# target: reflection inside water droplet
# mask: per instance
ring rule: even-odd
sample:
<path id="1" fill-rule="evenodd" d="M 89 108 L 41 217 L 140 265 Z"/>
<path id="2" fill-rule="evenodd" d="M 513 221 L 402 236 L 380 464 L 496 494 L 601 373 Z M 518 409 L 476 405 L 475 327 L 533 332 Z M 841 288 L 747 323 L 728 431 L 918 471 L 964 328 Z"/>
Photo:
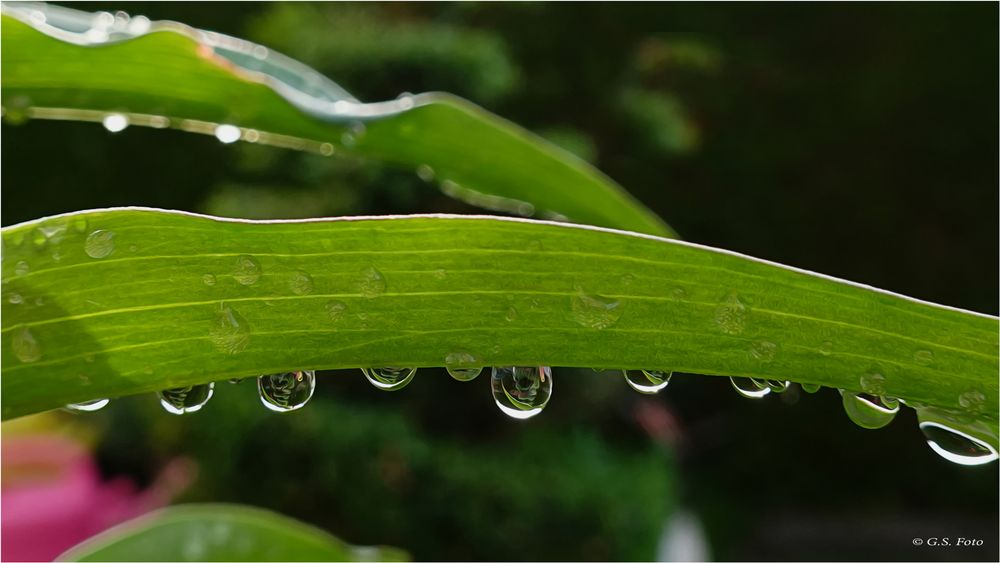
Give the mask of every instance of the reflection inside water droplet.
<path id="1" fill-rule="evenodd" d="M 672 373 L 652 370 L 622 370 L 627 384 L 633 389 L 641 393 L 648 394 L 655 394 L 667 386 L 670 380 Z"/>
<path id="2" fill-rule="evenodd" d="M 65 408 L 70 411 L 79 412 L 91 412 L 99 410 L 109 404 L 110 400 L 105 398 L 106 399 L 99 399 L 77 403 L 66 404 Z"/>
<path id="3" fill-rule="evenodd" d="M 214 392 L 214 382 L 210 383 L 169 389 L 158 392 L 161 406 L 169 413 L 179 415 L 197 412 L 210 400 Z"/>
<path id="4" fill-rule="evenodd" d="M 378 389 L 386 391 L 396 391 L 401 389 L 408 385 L 412 380 L 418 368 L 408 367 L 404 368 L 392 367 L 382 367 L 380 368 L 362 368 L 362 371 L 370 383 Z"/>
<path id="5" fill-rule="evenodd" d="M 257 378 L 258 388 L 258 394 L 263 405 L 274 412 L 288 412 L 296 410 L 304 406 L 312 398 L 315 388 L 315 371 L 305 370 L 261 376 Z"/>
<path id="6" fill-rule="evenodd" d="M 483 368 L 477 365 L 477 361 L 474 355 L 463 352 L 449 353 L 445 359 L 445 364 L 447 372 L 456 380 L 464 382 L 470 381 L 476 378 L 481 372 Z"/>
<path id="7" fill-rule="evenodd" d="M 519 367 L 493 367 L 491 377 L 492 394 L 497 405 L 504 414 L 516 419 L 526 419 L 537 415 L 543 410 L 551 397 L 553 384 L 552 379 L 551 368 L 546 366 L 531 366 Z"/>
<path id="8" fill-rule="evenodd" d="M 730 377 L 731 384 L 736 391 L 742 396 L 755 399 L 764 397 L 771 392 L 771 388 L 764 382 L 752 378 L 740 377 Z"/>

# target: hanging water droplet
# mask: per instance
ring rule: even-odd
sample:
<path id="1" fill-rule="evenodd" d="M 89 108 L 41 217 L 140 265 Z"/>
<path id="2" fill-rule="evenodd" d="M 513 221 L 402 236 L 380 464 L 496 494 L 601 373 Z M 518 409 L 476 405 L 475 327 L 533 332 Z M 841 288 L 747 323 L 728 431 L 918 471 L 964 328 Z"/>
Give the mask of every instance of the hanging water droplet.
<path id="1" fill-rule="evenodd" d="M 539 414 L 547 404 L 552 394 L 552 379 L 551 368 L 546 366 L 531 367 L 493 367 L 491 377 L 492 394 L 497 405 L 504 414 L 516 419 L 527 419 Z"/>
<path id="2" fill-rule="evenodd" d="M 752 378 L 740 377 L 730 377 L 731 383 L 735 390 L 741 395 L 748 398 L 761 398 L 767 395 L 771 392 L 771 388 L 765 383 Z"/>
<path id="3" fill-rule="evenodd" d="M 310 370 L 305 370 L 261 376 L 257 379 L 259 396 L 263 405 L 274 412 L 288 412 L 296 410 L 304 406 L 312 398 L 315 388 L 315 372 Z"/>
<path id="4" fill-rule="evenodd" d="M 932 351 L 928 350 L 919 350 L 914 353 L 913 358 L 916 363 L 923 365 L 929 365 L 933 363 L 934 359 L 934 355 Z"/>
<path id="5" fill-rule="evenodd" d="M 298 295 L 307 295 L 313 292 L 314 285 L 312 277 L 306 272 L 300 270 L 294 273 L 289 283 L 292 292 Z"/>
<path id="6" fill-rule="evenodd" d="M 581 287 L 576 286 L 576 292 L 570 297 L 573 319 L 582 326 L 600 330 L 614 325 L 620 318 L 622 314 L 621 304 L 618 300 L 594 294 L 587 294 Z"/>
<path id="7" fill-rule="evenodd" d="M 103 118 L 102 123 L 106 130 L 110 132 L 115 133 L 122 131 L 129 126 L 129 122 L 128 117 L 122 114 L 114 113 L 108 115 Z"/>
<path id="8" fill-rule="evenodd" d="M 197 412 L 210 400 L 214 393 L 214 382 L 209 383 L 162 390 L 158 392 L 161 406 L 169 413 L 179 415 Z"/>
<path id="9" fill-rule="evenodd" d="M 223 306 L 215 312 L 209 330 L 209 338 L 219 351 L 229 354 L 236 354 L 246 349 L 250 339 L 250 328 L 248 323 L 238 312 L 227 306 Z"/>
<path id="10" fill-rule="evenodd" d="M 788 390 L 790 386 L 790 382 L 781 380 L 773 380 L 769 379 L 764 381 L 764 384 L 773 392 L 778 393 L 782 393 Z M 755 382 L 759 384 L 761 380 L 755 380 Z"/>
<path id="11" fill-rule="evenodd" d="M 418 368 L 408 367 L 403 368 L 395 367 L 382 367 L 380 368 L 362 368 L 362 371 L 370 383 L 380 390 L 389 391 L 396 391 L 401 389 L 408 385 L 412 380 Z"/>
<path id="12" fill-rule="evenodd" d="M 17 358 L 25 363 L 30 363 L 38 360 L 42 354 L 40 345 L 27 327 L 21 327 L 14 330 L 12 334 L 12 347 Z"/>
<path id="13" fill-rule="evenodd" d="M 422 180 L 426 182 L 432 182 L 435 177 L 435 173 L 432 167 L 422 164 L 417 167 L 416 172 L 418 177 Z"/>
<path id="14" fill-rule="evenodd" d="M 454 379 L 464 382 L 470 381 L 476 378 L 481 372 L 483 368 L 477 364 L 477 360 L 475 356 L 471 354 L 463 352 L 449 353 L 445 358 L 445 366 L 447 371 Z"/>
<path id="15" fill-rule="evenodd" d="M 65 405 L 66 410 L 78 412 L 91 412 L 99 410 L 109 404 L 110 400 L 105 398 L 106 399 L 99 399 L 77 403 L 73 403 Z"/>
<path id="16" fill-rule="evenodd" d="M 673 373 L 650 370 L 622 370 L 627 384 L 633 389 L 641 393 L 648 394 L 655 394 L 667 386 Z"/>
<path id="17" fill-rule="evenodd" d="M 818 392 L 822 387 L 820 384 L 806 383 L 802 383 L 801 386 L 803 391 L 810 394 Z"/>
<path id="18" fill-rule="evenodd" d="M 219 141 L 225 144 L 230 144 L 239 140 L 241 136 L 241 129 L 235 126 L 227 124 L 221 124 L 216 127 L 214 134 Z"/>
<path id="19" fill-rule="evenodd" d="M 332 300 L 327 303 L 325 307 L 330 320 L 335 321 L 342 319 L 347 308 L 347 304 L 342 301 L 336 300 Z"/>
<path id="20" fill-rule="evenodd" d="M 20 276 L 26 275 L 30 271 L 30 267 L 27 262 L 22 260 L 18 262 L 15 266 L 15 275 Z"/>
<path id="21" fill-rule="evenodd" d="M 87 237 L 84 247 L 86 254 L 92 258 L 99 259 L 109 256 L 115 249 L 114 232 L 103 230 L 95 230 Z"/>
<path id="22" fill-rule="evenodd" d="M 929 447 L 936 453 L 948 461 L 958 464 L 968 466 L 982 465 L 998 459 L 998 452 L 991 445 L 972 436 L 938 422 L 921 420 L 919 426 Z M 918 420 L 922 412 L 918 411 Z"/>
<path id="23" fill-rule="evenodd" d="M 213 274 L 207 273 L 202 276 L 202 282 L 207 286 L 214 286 L 216 283 L 216 278 Z"/>
<path id="24" fill-rule="evenodd" d="M 238 384 L 245 380 L 247 378 L 231 378 L 227 381 L 231 384 Z"/>
<path id="25" fill-rule="evenodd" d="M 233 277 L 239 284 L 247 286 L 251 285 L 257 282 L 261 275 L 262 269 L 259 262 L 253 257 L 249 255 L 241 255 L 237 257 L 234 268 L 232 273 Z"/>
<path id="26" fill-rule="evenodd" d="M 892 398 L 878 396 L 865 393 L 859 393 L 843 391 L 843 406 L 846 414 L 854 423 L 863 428 L 870 429 L 882 428 L 891 422 L 899 410 L 899 401 Z"/>
<path id="27" fill-rule="evenodd" d="M 746 324 L 747 308 L 742 302 L 736 294 L 728 294 L 716 308 L 714 316 L 715 323 L 719 330 L 726 334 L 733 335 L 740 334 L 744 329 Z"/>
<path id="28" fill-rule="evenodd" d="M 375 298 L 385 293 L 387 287 L 387 283 L 385 278 L 381 272 L 372 265 L 362 270 L 359 288 L 362 295 L 367 298 Z"/>

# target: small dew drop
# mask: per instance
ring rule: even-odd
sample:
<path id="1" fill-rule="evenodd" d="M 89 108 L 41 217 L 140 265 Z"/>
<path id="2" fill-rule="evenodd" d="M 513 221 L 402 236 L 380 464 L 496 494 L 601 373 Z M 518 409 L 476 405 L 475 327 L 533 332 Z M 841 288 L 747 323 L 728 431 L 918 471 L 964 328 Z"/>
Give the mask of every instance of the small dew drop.
<path id="1" fill-rule="evenodd" d="M 98 259 L 107 257 L 114 251 L 115 247 L 114 232 L 103 230 L 94 230 L 86 239 L 84 246 L 85 253 L 92 258 Z"/>
<path id="2" fill-rule="evenodd" d="M 773 360 L 777 352 L 778 346 L 773 342 L 761 340 L 762 341 L 756 341 L 751 344 L 750 353 L 751 357 L 762 362 L 769 362 Z"/>
<path id="3" fill-rule="evenodd" d="M 214 286 L 216 283 L 216 276 L 209 273 L 207 273 L 202 276 L 202 282 L 207 286 Z"/>
<path id="4" fill-rule="evenodd" d="M 587 294 L 581 287 L 577 287 L 576 292 L 570 298 L 573 319 L 582 326 L 600 330 L 610 327 L 617 323 L 622 314 L 621 304 L 618 300 L 594 294 Z"/>
<path id="5" fill-rule="evenodd" d="M 845 412 L 852 422 L 863 428 L 870 429 L 882 428 L 891 422 L 899 410 L 899 401 L 895 399 L 868 394 L 845 391 L 842 398 Z"/>
<path id="6" fill-rule="evenodd" d="M 228 354 L 238 354 L 247 348 L 251 334 L 248 322 L 237 312 L 228 306 L 224 306 L 215 312 L 209 330 L 209 337 L 214 346 L 221 352 Z"/>
<path id="7" fill-rule="evenodd" d="M 335 152 L 335 148 L 333 144 L 326 142 L 328 143 L 322 143 L 319 148 L 320 154 L 324 156 L 332 156 Z"/>
<path id="8" fill-rule="evenodd" d="M 396 391 L 401 389 L 408 385 L 412 380 L 418 368 L 408 367 L 404 368 L 392 367 L 383 367 L 381 368 L 362 368 L 362 371 L 370 383 L 378 389 L 386 391 Z"/>
<path id="9" fill-rule="evenodd" d="M 21 327 L 14 330 L 12 334 L 12 348 L 16 356 L 21 362 L 30 363 L 38 360 L 42 356 L 41 347 L 28 327 Z"/>
<path id="10" fill-rule="evenodd" d="M 914 353 L 913 358 L 915 362 L 921 365 L 931 365 L 934 361 L 934 355 L 932 351 L 928 350 L 919 350 Z"/>
<path id="11" fill-rule="evenodd" d="M 367 298 L 374 298 L 384 294 L 387 288 L 387 283 L 383 274 L 373 266 L 369 266 L 361 271 L 361 278 L 359 288 L 362 295 Z"/>
<path id="12" fill-rule="evenodd" d="M 861 387 L 864 392 L 870 395 L 885 395 L 885 378 L 882 374 L 873 372 L 862 375 L 859 381 Z"/>
<path id="13" fill-rule="evenodd" d="M 106 130 L 110 132 L 115 133 L 122 131 L 129 126 L 129 119 L 123 114 L 114 113 L 108 115 L 103 118 L 102 123 Z"/>
<path id="14" fill-rule="evenodd" d="M 757 399 L 761 398 L 769 394 L 772 389 L 764 382 L 752 378 L 740 377 L 730 377 L 731 383 L 734 389 L 743 397 Z"/>
<path id="15" fill-rule="evenodd" d="M 262 269 L 260 263 L 253 257 L 249 255 L 241 255 L 237 257 L 232 274 L 234 279 L 240 284 L 247 286 L 252 285 L 258 281 L 261 275 Z"/>
<path id="16" fill-rule="evenodd" d="M 343 301 L 335 300 L 330 300 L 325 306 L 328 315 L 331 321 L 340 321 L 344 316 L 347 306 Z"/>
<path id="17" fill-rule="evenodd" d="M 211 399 L 214 393 L 214 382 L 209 383 L 169 389 L 157 392 L 161 405 L 168 413 L 179 415 L 197 412 Z"/>
<path id="18" fill-rule="evenodd" d="M 30 267 L 27 262 L 22 260 L 17 263 L 15 267 L 14 271 L 16 275 L 21 276 L 25 275 L 30 272 Z"/>
<path id="19" fill-rule="evenodd" d="M 445 358 L 445 366 L 447 371 L 454 379 L 464 382 L 470 381 L 478 377 L 482 370 L 482 366 L 477 365 L 477 360 L 475 356 L 471 354 L 463 352 L 449 353 Z"/>
<path id="20" fill-rule="evenodd" d="M 517 320 L 520 315 L 518 310 L 514 306 L 510 306 L 507 311 L 505 315 L 505 319 L 509 322 L 513 322 Z"/>
<path id="21" fill-rule="evenodd" d="M 823 387 L 819 384 L 807 383 L 802 383 L 801 386 L 804 392 L 812 394 L 817 392 Z"/>
<path id="22" fill-rule="evenodd" d="M 959 395 L 958 401 L 960 406 L 968 411 L 975 413 L 982 412 L 986 398 L 984 394 L 977 390 L 969 390 Z"/>
<path id="23" fill-rule="evenodd" d="M 15 292 L 9 293 L 8 301 L 12 304 L 20 304 L 24 302 L 23 296 Z"/>
<path id="24" fill-rule="evenodd" d="M 715 323 L 719 330 L 726 334 L 733 335 L 738 335 L 745 329 L 747 313 L 747 308 L 742 302 L 736 294 L 728 294 L 716 308 L 714 316 Z"/>
<path id="25" fill-rule="evenodd" d="M 434 181 L 435 177 L 435 173 L 432 167 L 422 164 L 417 167 L 416 172 L 417 176 L 424 182 L 430 182 Z"/>
<path id="26" fill-rule="evenodd" d="M 258 388 L 258 394 L 263 405 L 270 410 L 277 412 L 291 412 L 304 406 L 314 394 L 316 382 L 314 371 L 305 370 L 261 376 L 257 378 Z"/>
<path id="27" fill-rule="evenodd" d="M 833 341 L 825 341 L 818 347 L 818 351 L 822 356 L 827 356 L 831 355 L 833 351 Z"/>
<path id="28" fill-rule="evenodd" d="M 665 388 L 669 383 L 672 373 L 652 370 L 622 370 L 627 384 L 634 390 L 644 394 L 654 394 Z"/>
<path id="29" fill-rule="evenodd" d="M 93 412 L 103 408 L 111 401 L 105 397 L 104 399 L 99 399 L 77 403 L 66 404 L 65 408 L 70 411 L 77 412 Z"/>
<path id="30" fill-rule="evenodd" d="M 314 284 L 312 277 L 306 272 L 300 270 L 294 273 L 289 283 L 292 292 L 298 295 L 307 295 L 313 292 Z"/>
<path id="31" fill-rule="evenodd" d="M 527 419 L 537 415 L 543 410 L 551 397 L 552 391 L 552 379 L 551 368 L 546 366 L 532 367 L 492 367 L 491 382 L 492 394 L 497 405 L 504 414 L 516 419 Z"/>
<path id="32" fill-rule="evenodd" d="M 225 144 L 229 144 L 234 143 L 240 139 L 241 135 L 241 130 L 237 126 L 226 124 L 222 124 L 217 126 L 214 132 L 215 137 L 221 142 Z"/>

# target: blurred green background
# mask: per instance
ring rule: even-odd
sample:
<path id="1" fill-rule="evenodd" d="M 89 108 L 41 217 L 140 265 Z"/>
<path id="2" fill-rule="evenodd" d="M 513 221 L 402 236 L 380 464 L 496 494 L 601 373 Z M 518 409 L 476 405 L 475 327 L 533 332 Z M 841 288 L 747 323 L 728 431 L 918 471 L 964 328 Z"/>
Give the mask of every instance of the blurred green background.
<path id="1" fill-rule="evenodd" d="M 667 220 L 684 238 L 992 315 L 998 311 L 998 5 L 993 3 L 795 4 L 433 4 L 184 3 L 74 4 L 84 10 L 125 10 L 252 39 L 313 66 L 365 101 L 389 100 L 402 92 L 450 91 L 511 119 L 594 163 Z M 806 395 L 797 389 L 756 402 L 738 398 L 726 379 L 678 375 L 660 397 L 631 394 L 618 375 L 557 368 L 555 397 L 544 414 L 524 424 L 508 420 L 491 404 L 486 376 L 461 386 L 439 370 L 423 370 L 403 393 L 381 393 L 355 372 L 324 372 L 309 408 L 283 417 L 267 412 L 256 402 L 252 382 L 218 386 L 214 400 L 199 414 L 177 418 L 162 412 L 152 397 L 129 398 L 76 421 L 95 427 L 102 470 L 148 483 L 168 459 L 184 455 L 198 462 L 198 479 L 182 500 L 243 502 L 268 507 L 329 529 L 349 542 L 395 544 L 422 560 L 646 560 L 668 555 L 662 540 L 672 515 L 693 514 L 706 535 L 710 558 L 726 560 L 979 560 L 997 558 L 998 464 L 968 468 L 951 465 L 927 449 L 909 410 L 883 431 L 863 431 L 846 419 L 835 391 Z M 32 122 L 2 129 L 3 225 L 61 212 L 116 205 L 143 205 L 253 218 L 432 212 L 479 212 L 420 181 L 411 171 L 248 144 L 222 145 L 211 137 L 135 128 L 114 135 L 91 123 Z M 983 538 L 980 548 L 915 548 L 912 537 Z"/>

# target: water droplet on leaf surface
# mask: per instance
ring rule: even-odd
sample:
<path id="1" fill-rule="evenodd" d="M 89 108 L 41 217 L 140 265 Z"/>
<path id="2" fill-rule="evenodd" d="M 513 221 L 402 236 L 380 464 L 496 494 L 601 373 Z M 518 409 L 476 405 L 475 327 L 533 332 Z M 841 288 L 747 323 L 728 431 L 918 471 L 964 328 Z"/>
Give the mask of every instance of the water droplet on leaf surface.
<path id="1" fill-rule="evenodd" d="M 899 400 L 862 393 L 844 391 L 843 396 L 843 406 L 846 414 L 854 423 L 863 428 L 874 429 L 884 427 L 892 421 L 899 410 Z"/>
<path id="2" fill-rule="evenodd" d="M 384 294 L 387 288 L 387 283 L 385 278 L 381 272 L 372 265 L 362 270 L 359 288 L 362 295 L 367 298 L 374 298 Z"/>
<path id="3" fill-rule="evenodd" d="M 392 367 L 382 367 L 380 368 L 362 368 L 362 371 L 370 383 L 380 390 L 389 391 L 396 391 L 401 389 L 408 385 L 412 380 L 418 368 L 408 367 L 404 368 Z"/>
<path id="4" fill-rule="evenodd" d="M 14 330 L 12 334 L 12 348 L 17 358 L 25 363 L 30 363 L 38 360 L 42 356 L 41 347 L 31 332 L 27 327 L 21 327 Z"/>
<path id="5" fill-rule="evenodd" d="M 300 270 L 294 273 L 289 283 L 292 292 L 298 295 L 308 295 L 313 291 L 314 285 L 312 277 L 306 272 Z"/>
<path id="6" fill-rule="evenodd" d="M 973 413 L 978 413 L 982 411 L 986 398 L 984 394 L 977 390 L 969 390 L 959 395 L 958 403 L 961 407 Z"/>
<path id="7" fill-rule="evenodd" d="M 347 308 L 347 304 L 342 301 L 336 300 L 332 300 L 327 303 L 325 307 L 330 320 L 335 321 L 342 319 Z"/>
<path id="8" fill-rule="evenodd" d="M 934 355 L 932 351 L 928 350 L 919 350 L 914 353 L 913 358 L 916 363 L 923 365 L 931 365 L 934 361 Z"/>
<path id="9" fill-rule="evenodd" d="M 529 366 L 527 367 L 493 367 L 491 377 L 492 394 L 497 405 L 504 414 L 516 419 L 526 419 L 535 416 L 541 412 L 548 402 L 552 393 L 552 379 L 551 368 L 546 366 Z"/>
<path id="10" fill-rule="evenodd" d="M 253 256 L 247 255 L 239 255 L 236 260 L 232 274 L 234 279 L 241 285 L 252 285 L 258 281 L 261 275 L 262 269 L 260 263 Z"/>
<path id="11" fill-rule="evenodd" d="M 161 406 L 169 413 L 179 415 L 197 412 L 210 400 L 214 393 L 214 382 L 202 384 L 169 389 L 158 392 Z"/>
<path id="12" fill-rule="evenodd" d="M 620 318 L 622 314 L 621 303 L 617 300 L 594 294 L 588 294 L 581 288 L 577 286 L 575 294 L 571 296 L 571 307 L 573 318 L 577 323 L 585 327 L 601 330 L 614 325 Z"/>
<path id="13" fill-rule="evenodd" d="M 115 249 L 114 232 L 103 230 L 95 230 L 87 237 L 84 247 L 86 254 L 92 258 L 98 259 L 108 257 Z"/>
<path id="14" fill-rule="evenodd" d="M 726 334 L 733 335 L 740 334 L 744 329 L 746 324 L 747 308 L 742 302 L 736 294 L 728 294 L 716 308 L 714 316 L 715 323 L 719 330 Z"/>
<path id="15" fill-rule="evenodd" d="M 205 285 L 210 286 L 214 286 L 216 283 L 216 277 L 212 274 L 206 274 L 202 275 L 202 280 Z"/>
<path id="16" fill-rule="evenodd" d="M 316 383 L 314 371 L 305 370 L 261 376 L 257 379 L 259 396 L 263 405 L 274 412 L 288 412 L 296 410 L 302 407 L 310 400 L 314 393 Z"/>
<path id="17" fill-rule="evenodd" d="M 250 331 L 249 324 L 238 312 L 227 306 L 223 306 L 215 312 L 209 330 L 209 338 L 219 351 L 229 354 L 236 354 L 246 349 L 250 339 Z"/>
<path id="18" fill-rule="evenodd" d="M 626 381 L 631 388 L 641 393 L 648 394 L 655 394 L 667 386 L 670 380 L 672 373 L 652 370 L 622 370 Z"/>
<path id="19" fill-rule="evenodd" d="M 22 260 L 17 263 L 14 270 L 16 275 L 21 276 L 26 275 L 30 271 L 30 267 L 27 262 Z"/>

